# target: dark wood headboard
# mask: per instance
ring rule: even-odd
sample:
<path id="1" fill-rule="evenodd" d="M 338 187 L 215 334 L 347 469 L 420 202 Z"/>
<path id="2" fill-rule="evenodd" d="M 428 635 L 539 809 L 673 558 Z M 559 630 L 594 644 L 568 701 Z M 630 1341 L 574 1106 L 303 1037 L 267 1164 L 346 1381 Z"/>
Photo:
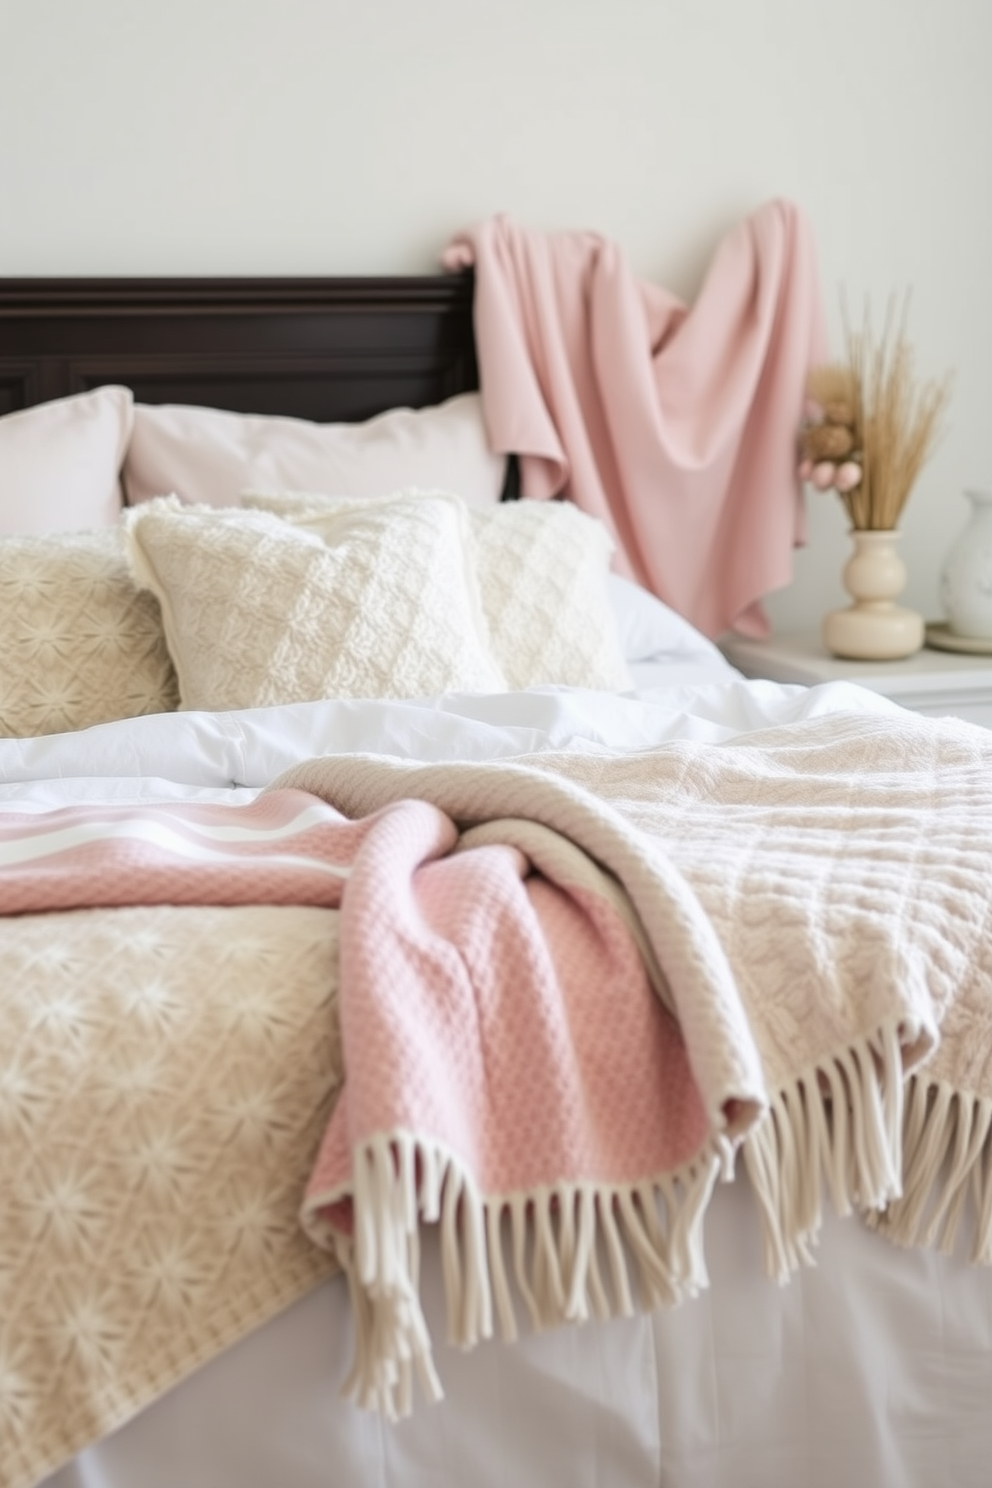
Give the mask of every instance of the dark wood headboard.
<path id="1" fill-rule="evenodd" d="M 138 402 L 195 404 L 245 412 L 288 415 L 320 421 L 354 421 L 396 406 L 421 407 L 478 386 L 472 327 L 472 275 L 464 273 L 450 276 L 341 278 L 0 279 L 0 415 L 110 382 L 131 386 Z"/>

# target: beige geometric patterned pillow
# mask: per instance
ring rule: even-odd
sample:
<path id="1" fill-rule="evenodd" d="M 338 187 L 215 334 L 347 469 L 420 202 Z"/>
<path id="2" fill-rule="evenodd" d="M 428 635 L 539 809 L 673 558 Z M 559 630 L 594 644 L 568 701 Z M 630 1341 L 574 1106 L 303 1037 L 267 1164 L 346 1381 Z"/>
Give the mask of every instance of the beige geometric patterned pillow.
<path id="1" fill-rule="evenodd" d="M 425 501 L 396 500 L 335 513 L 322 536 L 303 530 L 267 512 L 183 505 L 174 497 L 159 498 L 125 513 L 129 556 L 135 580 L 159 598 L 167 641 L 178 676 L 182 709 L 224 710 L 334 697 L 407 698 L 453 691 L 502 692 L 506 682 L 489 652 L 488 635 L 466 549 L 470 540 L 464 506 L 453 498 L 444 496 Z"/>
<path id="2" fill-rule="evenodd" d="M 511 690 L 541 685 L 573 686 L 610 691 L 626 691 L 634 686 L 627 670 L 607 582 L 613 542 L 605 526 L 568 502 L 520 500 L 468 511 L 473 538 L 474 564 L 493 653 Z M 368 509 L 369 501 L 299 492 L 246 491 L 241 497 L 244 507 L 275 512 L 305 529 L 323 533 L 326 513 L 345 508 Z M 410 490 L 403 494 L 410 500 L 435 498 L 441 493 Z"/>
<path id="3" fill-rule="evenodd" d="M 175 710 L 178 702 L 177 682 L 166 647 L 158 604 L 152 595 L 138 591 L 130 575 L 120 529 L 0 539 L 0 737 L 30 737 L 73 730 L 126 717 Z"/>

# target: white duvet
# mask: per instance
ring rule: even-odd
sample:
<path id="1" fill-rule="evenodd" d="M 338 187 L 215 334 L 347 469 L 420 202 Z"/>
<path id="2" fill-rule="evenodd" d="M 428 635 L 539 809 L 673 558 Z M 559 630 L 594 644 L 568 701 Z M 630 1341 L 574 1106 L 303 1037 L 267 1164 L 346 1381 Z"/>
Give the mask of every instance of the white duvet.
<path id="1" fill-rule="evenodd" d="M 85 799 L 171 799 L 195 796 L 234 801 L 260 790 L 286 769 L 306 759 L 329 754 L 368 753 L 426 761 L 493 759 L 550 750 L 608 751 L 646 749 L 675 739 L 722 740 L 758 729 L 833 712 L 890 711 L 897 705 L 848 683 L 832 683 L 814 689 L 743 680 L 728 665 L 685 662 L 634 664 L 638 691 L 620 695 L 573 689 L 548 688 L 491 695 L 455 695 L 415 702 L 323 701 L 225 713 L 186 712 L 141 717 L 66 734 L 27 740 L 0 740 L 0 802 L 39 809 Z"/>
<path id="2" fill-rule="evenodd" d="M 826 1223 L 819 1266 L 781 1290 L 764 1279 L 756 1214 L 742 1179 L 718 1193 L 706 1225 L 711 1290 L 679 1311 L 526 1338 L 509 1350 L 498 1342 L 445 1365 L 448 1399 L 394 1429 L 342 1402 L 336 1393 L 352 1351 L 346 1290 L 339 1277 L 207 1366 L 109 1439 L 89 1449 L 49 1480 L 50 1488 L 360 1488 L 648 1488 L 877 1488 L 977 1488 L 992 1481 L 992 1276 L 955 1258 L 897 1250 L 853 1221 Z M 658 656 L 632 665 L 637 691 L 622 696 L 553 688 L 488 697 L 452 696 L 412 703 L 324 702 L 224 714 L 176 713 L 30 741 L 0 740 L 0 802 L 28 812 L 85 800 L 247 799 L 288 768 L 313 756 L 354 751 L 430 761 L 503 757 L 546 750 L 639 750 L 677 739 L 719 740 L 823 713 L 894 710 L 895 704 L 844 683 L 809 690 L 743 680 L 707 647 L 696 654 Z M 437 1258 L 427 1249 L 425 1287 L 431 1329 L 444 1336 Z"/>

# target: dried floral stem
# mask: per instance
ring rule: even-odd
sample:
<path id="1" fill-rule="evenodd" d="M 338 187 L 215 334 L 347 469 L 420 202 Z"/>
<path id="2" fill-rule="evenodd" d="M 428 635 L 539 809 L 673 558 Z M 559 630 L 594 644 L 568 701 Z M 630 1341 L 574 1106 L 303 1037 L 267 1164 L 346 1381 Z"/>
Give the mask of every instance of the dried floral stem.
<path id="1" fill-rule="evenodd" d="M 906 337 L 907 296 L 896 328 L 893 303 L 890 299 L 881 341 L 874 344 L 867 307 L 861 332 L 852 333 L 843 307 L 848 358 L 846 372 L 848 395 L 855 414 L 855 440 L 862 454 L 862 482 L 851 491 L 840 493 L 853 528 L 860 530 L 893 530 L 922 468 L 936 444 L 950 392 L 950 377 L 917 385 L 914 377 L 912 348 Z"/>

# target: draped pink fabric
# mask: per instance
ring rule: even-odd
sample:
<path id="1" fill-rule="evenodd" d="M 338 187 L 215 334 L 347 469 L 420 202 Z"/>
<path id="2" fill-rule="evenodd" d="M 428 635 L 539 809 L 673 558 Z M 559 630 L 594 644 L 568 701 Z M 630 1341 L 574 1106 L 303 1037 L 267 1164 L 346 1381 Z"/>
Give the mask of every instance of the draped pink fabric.
<path id="1" fill-rule="evenodd" d="M 497 215 L 456 237 L 442 255 L 445 268 L 475 267 L 474 315 L 484 413 L 493 449 L 520 456 L 523 496 L 540 499 L 562 495 L 607 523 L 619 543 L 617 567 L 648 587 L 711 637 L 733 627 L 750 636 L 768 633 L 761 598 L 790 581 L 792 549 L 804 540 L 804 514 L 794 455 L 807 372 L 826 352 L 814 245 L 808 223 L 794 204 L 777 199 L 764 205 L 730 232 L 719 245 L 697 299 L 689 308 L 666 290 L 635 278 L 618 246 L 589 231 L 543 235 Z"/>

